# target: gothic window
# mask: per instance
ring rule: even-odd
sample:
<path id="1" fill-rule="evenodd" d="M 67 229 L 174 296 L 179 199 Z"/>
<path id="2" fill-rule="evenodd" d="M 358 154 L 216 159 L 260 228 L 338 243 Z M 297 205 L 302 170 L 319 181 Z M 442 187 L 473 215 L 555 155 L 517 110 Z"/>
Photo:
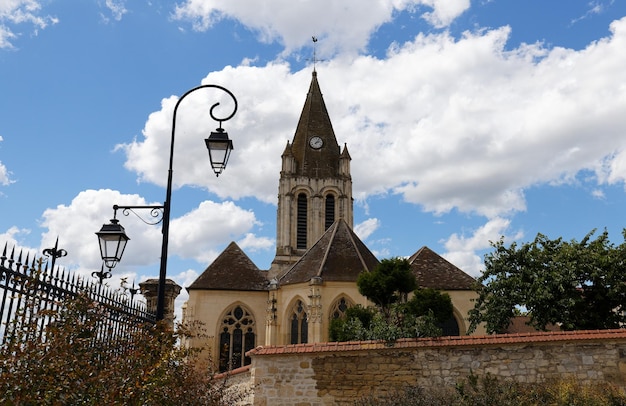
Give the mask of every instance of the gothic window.
<path id="1" fill-rule="evenodd" d="M 334 223 L 335 219 L 335 199 L 334 195 L 330 194 L 326 196 L 325 203 L 325 229 L 327 229 Z"/>
<path id="2" fill-rule="evenodd" d="M 331 309 L 329 316 L 331 320 L 336 319 L 340 319 L 344 318 L 346 310 L 354 305 L 348 300 L 344 297 L 341 298 L 335 302 Z"/>
<path id="3" fill-rule="evenodd" d="M 291 330 L 290 334 L 291 338 L 291 344 L 308 343 L 308 316 L 306 312 L 305 307 L 302 301 L 298 299 L 297 303 L 293 307 L 290 319 L 291 326 Z"/>
<path id="4" fill-rule="evenodd" d="M 255 348 L 256 335 L 255 334 L 255 323 L 251 313 L 241 306 L 237 305 L 228 312 L 225 316 L 222 323 L 222 331 L 219 338 L 220 342 L 220 355 L 219 370 L 222 372 L 241 367 L 251 363 L 251 359 L 245 356 L 246 352 Z"/>
<path id="5" fill-rule="evenodd" d="M 453 315 L 451 318 L 440 324 L 440 326 L 439 326 L 442 330 L 442 335 L 445 336 L 458 336 L 460 335 L 460 331 L 459 326 Z"/>
<path id="6" fill-rule="evenodd" d="M 297 200 L 297 234 L 296 249 L 307 249 L 307 213 L 308 207 L 307 196 L 303 193 L 299 193 Z"/>

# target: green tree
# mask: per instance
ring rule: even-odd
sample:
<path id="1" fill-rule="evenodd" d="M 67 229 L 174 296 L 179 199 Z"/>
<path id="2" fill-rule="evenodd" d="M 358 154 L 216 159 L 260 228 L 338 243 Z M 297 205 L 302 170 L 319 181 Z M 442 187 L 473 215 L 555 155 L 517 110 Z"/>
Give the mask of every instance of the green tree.
<path id="1" fill-rule="evenodd" d="M 435 289 L 429 288 L 419 288 L 414 291 L 414 295 L 406 304 L 407 313 L 417 315 L 426 315 L 432 312 L 432 315 L 438 324 L 442 324 L 453 317 L 453 306 L 449 294 L 441 292 Z"/>
<path id="2" fill-rule="evenodd" d="M 409 263 L 407 259 L 395 257 L 397 258 L 383 259 L 379 265 L 371 272 L 362 272 L 357 279 L 357 285 L 360 293 L 380 307 L 382 312 L 387 318 L 391 317 L 391 305 L 398 302 L 405 301 L 408 294 L 417 288 L 417 284 L 414 276 L 411 271 Z"/>
<path id="3" fill-rule="evenodd" d="M 377 309 L 355 306 L 347 310 L 344 318 L 332 320 L 329 330 L 330 339 L 334 341 L 381 340 L 392 342 L 400 338 L 409 338 L 429 336 L 440 336 L 442 332 L 440 325 L 452 316 L 452 304 L 449 296 L 432 289 L 417 289 L 417 283 L 410 269 L 410 265 L 406 259 L 394 258 L 383 260 L 372 272 L 360 274 L 357 284 L 361 293 L 377 305 Z M 410 291 L 414 291 L 414 295 L 410 300 L 406 300 Z"/>
<path id="4" fill-rule="evenodd" d="M 502 238 L 492 245 L 494 252 L 485 255 L 485 270 L 477 281 L 477 291 L 479 295 L 474 307 L 470 312 L 470 332 L 481 323 L 485 323 L 487 331 L 491 333 L 504 331 L 521 307 L 527 312 L 531 325 L 540 330 L 545 330 L 548 325 L 555 324 L 566 330 L 620 328 L 626 321 L 626 285 L 623 280 L 626 267 L 626 242 L 616 246 L 610 242 L 607 230 L 592 240 L 595 230 L 591 230 L 580 242 L 574 240 L 567 242 L 560 238 L 552 240 L 539 233 L 533 241 L 519 246 L 514 242 L 507 248 Z M 626 241 L 626 229 L 622 234 Z"/>
<path id="5" fill-rule="evenodd" d="M 368 339 L 368 335 L 367 331 L 370 327 L 373 319 L 377 313 L 375 309 L 368 307 L 367 308 L 360 305 L 356 305 L 347 309 L 343 318 L 332 319 L 329 328 L 329 337 L 331 341 L 341 341 L 364 340 Z"/>

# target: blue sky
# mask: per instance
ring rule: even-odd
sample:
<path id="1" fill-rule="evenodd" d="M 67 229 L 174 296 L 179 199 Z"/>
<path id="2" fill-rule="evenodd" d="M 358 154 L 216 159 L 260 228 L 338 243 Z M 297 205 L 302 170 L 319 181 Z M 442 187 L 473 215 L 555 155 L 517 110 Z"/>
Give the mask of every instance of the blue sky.
<path id="1" fill-rule="evenodd" d="M 607 228 L 615 244 L 623 241 L 626 165 L 626 2 L 615 0 L 582 1 L 344 0 L 339 8 L 333 0 L 203 1 L 120 1 L 0 0 L 0 219 L 0 241 L 39 254 L 57 239 L 70 254 L 57 263 L 86 276 L 101 267 L 95 233 L 112 215 L 112 204 L 159 204 L 164 200 L 172 113 L 176 98 L 197 85 L 211 83 L 225 86 L 236 95 L 240 106 L 236 116 L 224 125 L 236 145 L 228 167 L 218 179 L 211 172 L 202 139 L 217 126 L 204 113 L 214 93 L 188 97 L 178 110 L 168 277 L 187 287 L 230 241 L 236 241 L 262 270 L 268 268 L 274 254 L 277 189 L 282 149 L 292 136 L 311 80 L 312 36 L 317 36 L 318 77 L 340 146 L 346 142 L 351 155 L 355 202 L 355 230 L 379 258 L 410 255 L 425 244 L 474 276 L 479 275 L 490 240 L 529 241 L 540 231 L 551 238 L 582 239 L 589 230 Z M 147 226 L 134 217 L 120 218 L 131 239 L 123 262 L 115 269 L 116 276 L 138 281 L 158 275 L 160 228 Z"/>

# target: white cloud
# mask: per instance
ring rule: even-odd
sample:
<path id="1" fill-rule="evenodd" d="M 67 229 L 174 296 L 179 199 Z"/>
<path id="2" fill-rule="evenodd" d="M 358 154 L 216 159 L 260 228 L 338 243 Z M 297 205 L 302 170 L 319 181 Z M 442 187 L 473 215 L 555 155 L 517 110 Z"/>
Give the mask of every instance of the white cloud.
<path id="1" fill-rule="evenodd" d="M 229 196 L 236 199 L 252 195 L 265 202 L 275 203 L 276 191 L 276 180 L 280 170 L 280 155 L 287 141 L 292 138 L 300 111 L 297 107 L 286 109 L 285 106 L 303 105 L 310 72 L 291 74 L 287 65 L 283 64 L 262 68 L 243 66 L 236 68 L 227 68 L 220 72 L 212 73 L 202 82 L 222 85 L 231 90 L 238 99 L 239 110 L 233 119 L 222 124 L 235 145 L 227 168 L 219 178 L 215 177 L 211 169 L 204 140 L 218 125 L 208 115 L 209 108 L 225 93 L 211 89 L 201 89 L 185 98 L 178 108 L 176 125 L 174 165 L 175 169 L 173 180 L 176 188 L 184 184 L 200 186 L 225 198 Z M 127 154 L 126 168 L 138 173 L 141 180 L 165 186 L 163 174 L 167 172 L 169 156 L 156 151 L 170 151 L 172 116 L 177 97 L 170 97 L 162 101 L 162 109 L 150 115 L 143 131 L 144 139 L 117 146 Z M 224 108 L 227 113 L 231 111 L 232 106 L 227 99 L 222 99 Z"/>
<path id="2" fill-rule="evenodd" d="M 94 271 L 99 271 L 102 263 L 95 233 L 113 217 L 113 204 L 124 205 L 160 205 L 160 203 L 149 202 L 137 195 L 124 195 L 116 190 L 86 190 L 78 194 L 68 206 L 60 205 L 43 213 L 41 226 L 48 230 L 42 236 L 42 246 L 38 251 L 53 245 L 57 236 L 61 236 L 58 246 L 72 253 L 63 261 L 63 265 L 76 271 L 83 276 L 88 276 Z M 217 203 L 205 201 L 192 211 L 180 217 L 171 218 L 168 251 L 183 259 L 191 259 L 206 265 L 218 255 L 217 247 L 227 244 L 230 240 L 248 232 L 256 222 L 254 213 L 241 209 L 231 202 Z M 115 269 L 116 276 L 134 274 L 138 268 L 159 263 L 162 242 L 161 225 L 147 226 L 130 212 L 127 218 L 121 209 L 117 211 L 117 218 L 131 239 L 127 245 L 123 259 Z M 146 219 L 153 220 L 147 210 L 138 210 L 134 212 Z"/>
<path id="3" fill-rule="evenodd" d="M 15 255 L 19 255 L 20 250 L 25 256 L 28 252 L 32 258 L 37 253 L 37 249 L 30 247 L 25 246 L 22 241 L 22 236 L 28 236 L 31 231 L 27 229 L 21 229 L 15 226 L 10 228 L 4 233 L 0 233 L 0 241 L 4 242 L 5 246 L 0 247 L 0 250 L 4 250 L 6 248 L 8 250 L 7 255 L 10 255 L 11 251 L 14 251 Z"/>
<path id="4" fill-rule="evenodd" d="M 13 46 L 12 41 L 17 38 L 16 34 L 13 33 L 9 28 L 4 25 L 3 26 L 0 22 L 0 49 L 5 48 L 13 48 Z"/>
<path id="5" fill-rule="evenodd" d="M 4 185 L 4 186 L 8 185 L 12 182 L 10 178 L 10 174 L 5 165 L 3 165 L 1 161 L 0 164 L 0 184 Z"/>
<path id="6" fill-rule="evenodd" d="M 422 3 L 431 7 L 434 11 L 430 12 L 424 13 L 423 18 L 427 20 L 431 24 L 436 27 L 441 28 L 448 26 L 465 11 L 470 8 L 470 0 L 458 0 L 454 1 L 438 0 L 423 0 Z"/>
<path id="7" fill-rule="evenodd" d="M 301 0 L 296 2 L 289 0 L 276 0 L 260 2 L 252 0 L 240 1 L 217 0 L 212 2 L 200 0 L 188 0 L 176 7 L 173 18 L 184 21 L 191 21 L 195 30 L 205 31 L 218 21 L 224 19 L 234 19 L 257 33 L 260 41 L 269 43 L 277 41 L 284 45 L 286 55 L 310 43 L 312 35 L 325 39 L 318 44 L 321 56 L 331 55 L 336 52 L 349 53 L 365 49 L 371 35 L 382 24 L 392 21 L 394 13 L 402 11 L 417 12 L 424 6 L 430 11 L 424 13 L 423 18 L 437 27 L 445 27 L 470 7 L 469 0 L 346 0 L 339 2 L 331 0 L 316 1 L 310 0 Z"/>
<path id="8" fill-rule="evenodd" d="M 125 6 L 125 1 L 121 0 L 105 0 L 105 6 L 111 14 L 112 18 L 117 21 L 120 21 L 124 15 L 124 14 L 129 13 Z M 108 17 L 103 16 L 104 20 L 108 20 Z"/>
<path id="9" fill-rule="evenodd" d="M 354 232 L 361 240 L 365 240 L 380 227 L 380 221 L 375 218 L 370 218 L 358 224 L 354 227 Z"/>
<path id="10" fill-rule="evenodd" d="M 255 234 L 251 233 L 246 233 L 243 239 L 239 240 L 237 244 L 243 250 L 247 252 L 255 252 L 265 250 L 269 250 L 275 247 L 275 240 L 270 238 L 256 236 Z"/>
<path id="11" fill-rule="evenodd" d="M 0 161 L 0 184 L 6 186 L 14 182 L 10 178 L 10 173 L 4 164 Z M 0 136 L 0 137 L 0 142 L 2 142 L 4 137 Z"/>
<path id="12" fill-rule="evenodd" d="M 474 277 L 478 276 L 484 268 L 483 259 L 476 254 L 490 248 L 490 242 L 497 242 L 502 236 L 507 241 L 512 241 L 523 237 L 522 231 L 517 231 L 511 234 L 510 225 L 510 220 L 498 217 L 490 220 L 485 224 L 477 229 L 468 237 L 456 234 L 452 234 L 444 244 L 447 251 L 442 256 L 455 265 Z"/>
<path id="13" fill-rule="evenodd" d="M 183 258 L 192 258 L 203 264 L 211 262 L 219 254 L 211 248 L 219 245 L 225 245 L 237 237 L 250 231 L 257 222 L 253 212 L 241 209 L 231 202 L 216 203 L 209 201 L 204 201 L 198 207 L 179 218 L 172 220 L 170 227 L 170 250 Z"/>
<path id="14" fill-rule="evenodd" d="M 612 36 L 593 43 L 579 51 L 557 48 L 549 50 L 536 45 L 505 51 L 509 28 L 467 34 L 458 41 L 447 35 L 419 35 L 412 42 L 393 48 L 385 60 L 365 56 L 320 63 L 317 74 L 339 143 L 347 142 L 351 154 L 354 195 L 362 199 L 369 195 L 390 192 L 401 194 L 406 201 L 420 205 L 428 212 L 445 213 L 453 209 L 492 218 L 526 210 L 524 190 L 534 185 L 571 182 L 581 171 L 596 171 L 596 182 L 625 182 L 626 160 L 620 152 L 626 150 L 626 124 L 622 118 L 626 107 L 626 57 L 626 18 L 611 24 Z M 216 125 L 203 113 L 212 103 L 206 95 L 186 99 L 181 105 L 177 127 L 177 153 L 175 183 L 197 185 L 225 197 L 237 199 L 252 196 L 275 205 L 275 183 L 280 171 L 280 156 L 287 140 L 292 138 L 311 77 L 310 67 L 291 74 L 288 64 L 274 63 L 263 67 L 241 66 L 210 73 L 202 83 L 223 84 L 238 97 L 240 110 L 232 120 L 223 124 L 236 145 L 228 167 L 218 181 L 211 173 L 202 140 Z M 155 152 L 169 148 L 172 110 L 176 97 L 164 99 L 162 109 L 150 116 L 144 129 L 145 139 L 121 146 L 127 153 L 126 167 L 138 173 L 141 180 L 162 184 L 168 158 Z"/>
<path id="15" fill-rule="evenodd" d="M 190 296 L 185 288 L 190 285 L 196 280 L 199 275 L 197 271 L 189 269 L 191 270 L 184 271 L 176 275 L 171 276 L 171 279 L 175 281 L 178 285 L 182 287 L 179 295 L 175 301 L 175 321 L 178 322 L 182 321 L 182 308 Z"/>
<path id="16" fill-rule="evenodd" d="M 44 29 L 50 25 L 58 23 L 59 20 L 55 17 L 48 15 L 42 15 L 41 10 L 42 6 L 40 2 L 35 0 L 5 0 L 0 2 L 0 48 L 14 48 L 13 41 L 20 35 L 19 30 L 16 34 L 17 27 L 22 24 L 33 27 L 33 33 L 36 35 L 39 29 Z"/>
<path id="17" fill-rule="evenodd" d="M 572 20 L 570 24 L 574 24 L 586 19 L 593 17 L 595 15 L 603 13 L 608 7 L 612 6 L 615 0 L 594 0 L 587 3 L 588 9 L 583 15 L 579 17 Z"/>

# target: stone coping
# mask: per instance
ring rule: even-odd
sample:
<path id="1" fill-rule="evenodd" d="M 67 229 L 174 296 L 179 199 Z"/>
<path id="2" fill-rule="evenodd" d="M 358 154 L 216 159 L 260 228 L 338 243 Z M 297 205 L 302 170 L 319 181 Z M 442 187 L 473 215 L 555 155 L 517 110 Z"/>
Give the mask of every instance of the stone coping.
<path id="1" fill-rule="evenodd" d="M 214 375 L 213 378 L 217 380 L 235 376 L 249 372 L 251 365 L 247 365 L 242 367 L 238 368 L 225 372 Z"/>
<path id="2" fill-rule="evenodd" d="M 246 356 L 295 354 L 306 353 L 316 353 L 350 351 L 381 349 L 451 347 L 464 346 L 478 346 L 551 342 L 626 339 L 626 329 L 611 329 L 606 330 L 559 331 L 553 332 L 541 332 L 487 335 L 481 336 L 452 336 L 428 338 L 401 339 L 391 343 L 382 340 L 370 341 L 335 342 L 285 345 L 281 346 L 260 346 L 247 352 Z"/>

